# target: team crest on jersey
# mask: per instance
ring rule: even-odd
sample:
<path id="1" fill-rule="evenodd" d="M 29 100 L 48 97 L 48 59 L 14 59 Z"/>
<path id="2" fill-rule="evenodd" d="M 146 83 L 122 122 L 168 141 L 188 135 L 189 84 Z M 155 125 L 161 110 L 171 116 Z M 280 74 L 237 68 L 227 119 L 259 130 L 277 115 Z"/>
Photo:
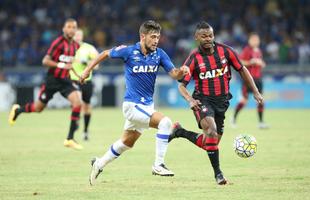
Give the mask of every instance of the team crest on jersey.
<path id="1" fill-rule="evenodd" d="M 141 60 L 140 57 L 136 56 L 134 58 L 133 56 L 133 60 L 136 62 L 139 62 Z"/>
<path id="2" fill-rule="evenodd" d="M 199 74 L 199 78 L 202 79 L 206 79 L 215 78 L 221 76 L 222 76 L 228 72 L 228 66 L 218 69 L 216 69 L 204 72 L 202 72 Z"/>
<path id="3" fill-rule="evenodd" d="M 206 66 L 204 62 L 202 63 L 201 64 L 200 62 L 199 67 L 202 68 Z"/>
<path id="4" fill-rule="evenodd" d="M 227 59 L 224 57 L 225 58 L 221 58 L 221 62 L 222 64 L 226 64 L 227 63 Z"/>

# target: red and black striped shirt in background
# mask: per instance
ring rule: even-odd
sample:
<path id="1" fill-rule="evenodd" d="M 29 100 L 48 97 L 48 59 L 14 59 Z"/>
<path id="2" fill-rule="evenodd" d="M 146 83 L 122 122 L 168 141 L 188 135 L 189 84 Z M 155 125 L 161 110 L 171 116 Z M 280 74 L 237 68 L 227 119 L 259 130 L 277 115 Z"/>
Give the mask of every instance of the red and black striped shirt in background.
<path id="1" fill-rule="evenodd" d="M 214 54 L 209 55 L 200 48 L 193 50 L 187 59 L 184 64 L 190 68 L 190 73 L 183 78 L 183 84 L 187 85 L 193 76 L 195 83 L 195 94 L 199 94 L 203 96 L 210 97 L 214 97 L 227 96 L 229 93 L 229 82 L 231 78 L 231 71 L 230 67 L 232 66 L 235 70 L 239 71 L 243 66 L 238 58 L 236 53 L 229 47 L 223 44 L 218 43 L 214 42 Z"/>
<path id="2" fill-rule="evenodd" d="M 240 59 L 243 60 L 248 61 L 250 62 L 252 58 L 257 59 L 263 59 L 263 56 L 261 50 L 258 48 L 254 50 L 254 49 L 249 46 L 246 46 L 242 51 L 240 55 Z M 252 65 L 247 66 L 247 68 L 254 79 L 261 79 L 262 77 L 262 66 L 256 64 L 252 64 Z"/>
<path id="3" fill-rule="evenodd" d="M 79 47 L 79 44 L 73 40 L 72 41 L 68 41 L 64 36 L 60 36 L 54 40 L 48 50 L 47 55 L 49 55 L 53 61 L 58 62 L 68 63 L 72 63 L 76 52 Z M 56 78 L 60 78 L 62 79 L 69 78 L 69 70 L 67 69 L 50 67 L 48 71 L 48 75 L 52 75 Z"/>

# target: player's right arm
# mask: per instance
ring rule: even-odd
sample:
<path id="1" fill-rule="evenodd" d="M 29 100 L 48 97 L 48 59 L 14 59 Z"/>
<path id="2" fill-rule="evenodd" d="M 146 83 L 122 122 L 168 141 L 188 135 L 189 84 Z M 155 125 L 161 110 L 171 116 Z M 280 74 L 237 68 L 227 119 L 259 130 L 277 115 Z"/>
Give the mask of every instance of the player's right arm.
<path id="1" fill-rule="evenodd" d="M 42 62 L 43 66 L 50 67 L 58 68 L 62 68 L 71 69 L 72 67 L 71 63 L 57 62 L 52 59 L 53 56 L 58 55 L 56 54 L 60 51 L 59 49 L 62 43 L 63 37 L 59 37 L 53 41 L 47 52 L 47 53 L 42 60 Z"/>
<path id="2" fill-rule="evenodd" d="M 194 54 L 190 54 L 190 55 L 186 60 L 184 64 L 184 66 L 188 66 L 189 70 L 189 73 L 185 75 L 181 81 L 181 84 L 179 84 L 179 88 L 178 88 L 180 93 L 183 97 L 189 104 L 189 105 L 192 110 L 200 110 L 200 108 L 201 102 L 198 100 L 193 98 L 190 94 L 186 87 L 187 85 L 190 81 L 193 73 L 194 73 L 195 63 L 195 58 Z"/>

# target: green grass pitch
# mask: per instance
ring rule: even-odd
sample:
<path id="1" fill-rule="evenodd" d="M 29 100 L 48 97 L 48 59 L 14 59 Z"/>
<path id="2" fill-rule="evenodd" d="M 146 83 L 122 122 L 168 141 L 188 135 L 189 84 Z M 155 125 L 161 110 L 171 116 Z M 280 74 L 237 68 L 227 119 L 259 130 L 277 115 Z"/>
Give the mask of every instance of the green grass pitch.
<path id="1" fill-rule="evenodd" d="M 166 158 L 166 164 L 176 173 L 175 177 L 157 177 L 151 175 L 151 168 L 154 158 L 156 130 L 152 129 L 145 132 L 136 144 L 135 148 L 125 153 L 118 159 L 108 165 L 98 179 L 97 183 L 94 187 L 89 186 L 88 179 L 90 168 L 90 159 L 94 156 L 101 156 L 122 133 L 123 121 L 121 109 L 116 108 L 94 109 L 90 127 L 91 133 L 89 142 L 82 142 L 81 128 L 76 134 L 76 139 L 84 146 L 84 150 L 78 151 L 63 147 L 63 141 L 68 131 L 70 110 L 47 110 L 40 114 L 22 114 L 13 128 L 8 126 L 6 112 L 0 113 L 0 199 L 51 199 L 55 200 L 80 199 L 134 200 L 145 199 L 163 200 L 168 199 L 188 200 L 203 199 L 236 200 L 249 199 L 280 200 L 304 200 L 310 198 L 310 110 L 266 110 L 266 120 L 272 127 L 268 130 L 257 130 L 257 118 L 255 110 L 245 110 L 239 114 L 238 129 L 231 129 L 229 125 L 231 111 L 227 112 L 226 128 L 220 147 L 221 166 L 225 176 L 234 184 L 225 186 L 216 186 L 209 160 L 205 152 L 197 148 L 184 139 L 175 140 L 170 144 Z M 254 157 L 246 159 L 240 158 L 232 151 L 233 138 L 241 133 L 251 134 L 256 137 L 258 144 L 258 152 Z M 170 109 L 158 108 L 174 121 L 179 121 L 186 128 L 198 131 L 194 117 L 189 109 Z"/>

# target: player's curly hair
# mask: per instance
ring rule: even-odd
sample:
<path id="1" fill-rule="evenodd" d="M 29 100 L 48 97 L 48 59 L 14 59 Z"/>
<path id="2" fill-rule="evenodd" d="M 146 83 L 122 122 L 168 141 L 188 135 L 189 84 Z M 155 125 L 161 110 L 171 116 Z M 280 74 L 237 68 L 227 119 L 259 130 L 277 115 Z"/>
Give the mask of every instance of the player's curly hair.
<path id="1" fill-rule="evenodd" d="M 161 31 L 161 27 L 160 24 L 152 20 L 147 20 L 149 21 L 146 21 L 143 23 L 142 24 L 140 27 L 139 32 L 141 34 L 147 34 L 151 32 L 157 32 L 157 33 Z"/>

